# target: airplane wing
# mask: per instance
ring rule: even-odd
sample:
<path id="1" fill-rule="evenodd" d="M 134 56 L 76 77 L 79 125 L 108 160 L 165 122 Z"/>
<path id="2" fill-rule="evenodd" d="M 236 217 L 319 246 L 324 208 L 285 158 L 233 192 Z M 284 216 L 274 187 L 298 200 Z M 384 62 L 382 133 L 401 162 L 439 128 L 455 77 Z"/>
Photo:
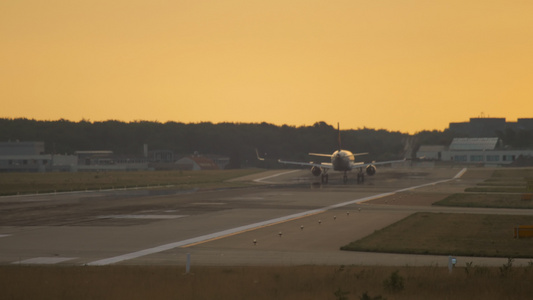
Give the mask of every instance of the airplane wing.
<path id="1" fill-rule="evenodd" d="M 332 154 L 328 154 L 312 153 L 308 153 L 308 155 L 313 156 L 326 157 L 331 158 Z M 369 153 L 367 152 L 365 153 L 354 153 L 350 156 L 356 157 L 354 156 L 359 156 L 366 155 Z"/>
<path id="2" fill-rule="evenodd" d="M 375 165 L 383 165 L 387 164 L 405 162 L 406 160 L 407 159 L 403 159 L 401 160 L 388 161 L 374 162 L 367 163 L 361 162 L 356 162 L 351 164 L 352 169 L 361 168 L 371 165 L 377 166 Z"/>
<path id="3" fill-rule="evenodd" d="M 308 153 L 308 155 L 313 156 L 326 157 L 331 158 L 331 154 L 327 154 L 313 153 Z"/>
<path id="4" fill-rule="evenodd" d="M 355 157 L 356 156 L 360 156 L 370 154 L 367 152 L 365 153 L 354 153 L 351 155 Z"/>
<path id="5" fill-rule="evenodd" d="M 280 159 L 278 162 L 284 164 L 289 164 L 302 166 L 317 167 L 329 169 L 332 169 L 333 167 L 334 166 L 330 163 L 318 163 L 308 162 L 310 163 L 304 162 L 286 161 Z"/>

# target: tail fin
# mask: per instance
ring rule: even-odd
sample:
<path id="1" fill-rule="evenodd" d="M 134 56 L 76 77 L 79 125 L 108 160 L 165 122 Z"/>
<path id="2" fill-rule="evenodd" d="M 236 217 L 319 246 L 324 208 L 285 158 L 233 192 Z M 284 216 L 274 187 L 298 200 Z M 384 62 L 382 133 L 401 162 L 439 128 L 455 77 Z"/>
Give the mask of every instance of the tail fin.
<path id="1" fill-rule="evenodd" d="M 342 147 L 341 146 L 341 134 L 340 129 L 340 125 L 338 122 L 338 151 L 341 151 Z"/>
<path id="2" fill-rule="evenodd" d="M 262 161 L 266 160 L 262 157 L 260 157 L 259 153 L 257 148 L 255 149 L 257 157 L 258 160 Z"/>

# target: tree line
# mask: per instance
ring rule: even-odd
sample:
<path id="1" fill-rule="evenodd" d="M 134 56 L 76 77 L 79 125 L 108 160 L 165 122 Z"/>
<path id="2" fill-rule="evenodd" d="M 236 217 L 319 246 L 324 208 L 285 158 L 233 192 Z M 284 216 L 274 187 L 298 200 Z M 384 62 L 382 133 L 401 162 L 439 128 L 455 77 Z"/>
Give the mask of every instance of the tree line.
<path id="1" fill-rule="evenodd" d="M 45 145 L 45 152 L 53 154 L 71 154 L 79 150 L 110 150 L 119 155 L 143 155 L 143 145 L 147 144 L 150 150 L 171 150 L 179 156 L 189 155 L 197 151 L 201 154 L 216 154 L 228 156 L 234 161 L 251 165 L 258 165 L 255 149 L 268 158 L 276 159 L 280 158 L 306 161 L 310 159 L 306 153 L 312 152 L 321 153 L 331 153 L 338 148 L 338 133 L 335 127 L 324 122 L 318 122 L 311 126 L 302 126 L 298 127 L 285 125 L 280 126 L 267 123 L 222 123 L 214 124 L 210 122 L 192 123 L 168 122 L 164 123 L 149 121 L 124 122 L 114 120 L 95 122 L 84 120 L 76 122 L 66 120 L 44 121 L 23 118 L 13 119 L 0 119 L 0 141 L 43 141 Z M 448 145 L 457 134 L 446 131 L 425 131 L 412 135 L 399 132 L 364 128 L 353 130 L 341 130 L 341 138 L 342 148 L 354 152 L 366 152 L 370 154 L 360 158 L 365 161 L 398 159 L 412 156 L 419 146 L 424 144 L 441 145 Z M 508 131 L 500 134 L 506 138 L 512 138 L 523 146 L 525 141 L 518 138 L 525 134 Z M 533 144 L 530 137 L 529 145 Z"/>

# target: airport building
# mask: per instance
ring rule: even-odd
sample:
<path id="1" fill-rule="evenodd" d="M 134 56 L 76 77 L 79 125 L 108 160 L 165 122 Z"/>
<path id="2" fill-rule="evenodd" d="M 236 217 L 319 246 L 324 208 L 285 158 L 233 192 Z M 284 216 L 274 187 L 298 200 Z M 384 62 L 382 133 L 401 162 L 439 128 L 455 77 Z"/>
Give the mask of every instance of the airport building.
<path id="1" fill-rule="evenodd" d="M 76 151 L 75 154 L 77 158 L 77 165 L 76 169 L 79 171 L 126 171 L 149 170 L 147 158 L 134 156 L 115 155 L 111 150 L 101 150 L 99 151 Z"/>
<path id="2" fill-rule="evenodd" d="M 195 171 L 202 170 L 218 170 L 219 168 L 217 164 L 213 160 L 202 156 L 196 155 L 185 157 L 179 160 L 175 163 L 179 170 L 191 170 Z"/>
<path id="3" fill-rule="evenodd" d="M 148 170 L 148 159 L 130 156 L 120 156 L 114 155 L 112 151 L 76 151 L 74 155 L 45 154 L 45 149 L 44 142 L 37 141 L 21 142 L 17 141 L 13 142 L 0 142 L 0 172 L 40 172 L 63 171 L 73 172 L 80 171 L 101 171 L 105 170 L 109 171 L 144 170 Z"/>
<path id="4" fill-rule="evenodd" d="M 502 144 L 499 138 L 454 138 L 452 142 L 448 147 L 442 146 L 421 146 L 417 153 L 417 158 L 424 160 L 428 160 L 461 163 L 467 163 L 492 166 L 503 165 L 509 165 L 515 162 L 520 158 L 533 158 L 533 150 L 521 150 L 505 149 Z"/>
<path id="5" fill-rule="evenodd" d="M 516 131 L 521 130 L 533 130 L 533 118 L 520 118 L 515 122 L 507 122 L 505 118 L 482 118 L 470 118 L 469 122 L 457 122 L 449 123 L 449 130 L 460 136 L 475 137 L 492 137 L 497 136 L 498 132 L 503 132 L 507 129 L 512 129 Z"/>
<path id="6" fill-rule="evenodd" d="M 77 165 L 77 160 L 75 156 L 69 155 L 44 154 L 45 149 L 44 142 L 33 141 L 29 142 L 21 142 L 17 141 L 13 142 L 9 141 L 10 142 L 0 142 L 0 172 L 35 172 L 58 171 L 69 171 Z"/>
<path id="7" fill-rule="evenodd" d="M 118 155 L 109 150 L 101 150 L 75 151 L 74 155 L 45 154 L 45 147 L 44 142 L 17 142 L 0 142 L 0 172 L 39 172 L 62 171 L 74 172 L 81 171 L 126 171 L 149 170 L 210 170 L 225 169 L 229 162 L 229 157 L 217 155 L 205 155 L 201 156 L 197 153 L 191 156 L 184 157 L 176 161 L 174 152 L 169 150 L 162 150 L 148 151 L 146 144 L 144 148 L 144 155 Z"/>

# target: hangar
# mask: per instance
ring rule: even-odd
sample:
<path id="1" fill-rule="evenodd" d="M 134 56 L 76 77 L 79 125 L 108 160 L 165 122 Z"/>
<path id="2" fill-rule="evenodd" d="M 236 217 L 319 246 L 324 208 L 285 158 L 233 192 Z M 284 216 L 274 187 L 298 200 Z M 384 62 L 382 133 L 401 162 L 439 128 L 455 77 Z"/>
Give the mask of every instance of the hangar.
<path id="1" fill-rule="evenodd" d="M 438 160 L 446 162 L 468 163 L 472 163 L 488 165 L 508 165 L 513 163 L 520 157 L 533 157 L 533 150 L 521 149 L 506 149 L 499 138 L 454 138 L 448 147 L 440 146 L 421 146 L 417 154 L 417 158 L 429 160 Z"/>
<path id="2" fill-rule="evenodd" d="M 70 170 L 71 167 L 77 163 L 76 156 L 51 154 L 44 154 L 45 150 L 44 142 L 36 141 L 28 141 L 24 142 L 18 141 L 13 142 L 9 141 L 7 142 L 0 142 L 0 171 L 7 172 L 40 172 L 62 170 Z"/>
<path id="3" fill-rule="evenodd" d="M 192 156 L 185 157 L 175 162 L 179 169 L 184 170 L 191 170 L 195 171 L 202 170 L 218 170 L 219 168 L 216 163 L 212 160 L 206 157 L 196 155 Z"/>

